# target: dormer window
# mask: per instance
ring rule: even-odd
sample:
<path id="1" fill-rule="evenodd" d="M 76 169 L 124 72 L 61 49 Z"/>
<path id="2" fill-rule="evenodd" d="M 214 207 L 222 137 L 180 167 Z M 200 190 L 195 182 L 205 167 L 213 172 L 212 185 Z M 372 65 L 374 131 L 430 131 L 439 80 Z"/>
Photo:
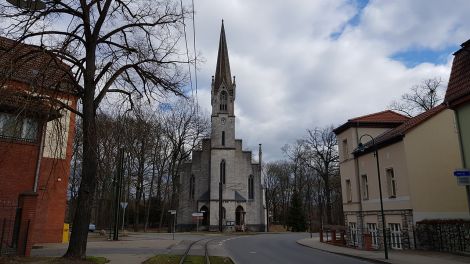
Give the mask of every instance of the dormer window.
<path id="1" fill-rule="evenodd" d="M 227 111 L 227 92 L 225 91 L 221 91 L 220 96 L 220 110 L 223 111 Z"/>

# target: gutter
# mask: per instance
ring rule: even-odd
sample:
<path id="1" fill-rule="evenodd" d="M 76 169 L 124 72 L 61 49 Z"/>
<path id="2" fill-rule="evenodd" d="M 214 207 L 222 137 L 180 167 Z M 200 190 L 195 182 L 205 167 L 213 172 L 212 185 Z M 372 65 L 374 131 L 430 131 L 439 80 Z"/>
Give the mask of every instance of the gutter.
<path id="1" fill-rule="evenodd" d="M 38 188 L 39 175 L 40 173 L 41 162 L 43 154 L 44 145 L 45 137 L 47 122 L 44 122 L 42 126 L 41 133 L 41 137 L 38 154 L 36 166 L 34 182 L 33 188 L 33 192 L 37 192 Z"/>

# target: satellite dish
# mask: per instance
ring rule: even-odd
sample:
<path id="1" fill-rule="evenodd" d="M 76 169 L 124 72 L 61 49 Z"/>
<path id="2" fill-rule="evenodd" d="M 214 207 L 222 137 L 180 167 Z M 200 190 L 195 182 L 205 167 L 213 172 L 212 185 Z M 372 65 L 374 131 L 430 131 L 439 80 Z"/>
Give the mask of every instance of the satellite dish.
<path id="1" fill-rule="evenodd" d="M 24 9 L 31 11 L 34 11 L 43 9 L 46 7 L 45 3 L 39 0 L 5 0 L 9 3 L 19 8 Z"/>

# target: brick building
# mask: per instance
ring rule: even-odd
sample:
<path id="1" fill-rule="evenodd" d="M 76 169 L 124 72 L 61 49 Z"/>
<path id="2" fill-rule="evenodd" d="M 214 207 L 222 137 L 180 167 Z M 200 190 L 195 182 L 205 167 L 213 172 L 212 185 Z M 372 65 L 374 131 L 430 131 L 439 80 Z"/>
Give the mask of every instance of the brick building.
<path id="1" fill-rule="evenodd" d="M 74 94 L 73 84 L 69 67 L 45 50 L 37 46 L 23 44 L 0 36 L 0 226 L 6 230 L 0 245 L 0 249 L 5 252 L 8 247 L 16 246 L 18 251 L 25 250 L 19 253 L 28 255 L 32 243 L 61 242 L 66 206 L 66 196 L 74 133 L 75 115 L 70 111 L 77 107 L 77 98 Z M 27 244 L 23 241 L 27 238 Z"/>

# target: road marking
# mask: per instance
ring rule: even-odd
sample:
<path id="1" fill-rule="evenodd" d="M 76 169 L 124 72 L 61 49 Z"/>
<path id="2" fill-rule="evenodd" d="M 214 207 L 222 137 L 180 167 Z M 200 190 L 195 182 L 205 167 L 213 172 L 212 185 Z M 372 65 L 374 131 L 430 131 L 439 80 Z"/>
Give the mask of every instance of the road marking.
<path id="1" fill-rule="evenodd" d="M 252 254 L 256 254 L 256 252 L 254 251 L 252 251 L 248 253 Z"/>

